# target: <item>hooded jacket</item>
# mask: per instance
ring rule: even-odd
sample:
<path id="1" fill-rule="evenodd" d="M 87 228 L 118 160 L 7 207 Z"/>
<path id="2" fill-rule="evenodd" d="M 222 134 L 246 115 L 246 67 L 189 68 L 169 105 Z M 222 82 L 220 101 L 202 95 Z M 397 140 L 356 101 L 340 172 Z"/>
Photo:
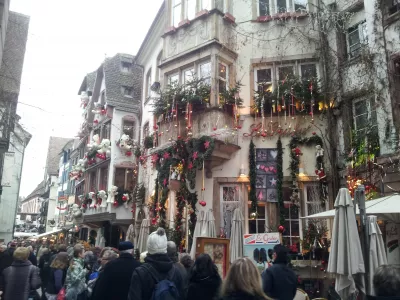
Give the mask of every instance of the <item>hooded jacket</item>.
<path id="1" fill-rule="evenodd" d="M 28 299 L 30 292 L 34 291 L 40 287 L 41 281 L 39 275 L 39 269 L 31 264 L 30 260 L 24 261 L 17 260 L 13 262 L 11 266 L 5 269 L 2 274 L 1 279 L 0 289 L 4 292 L 3 300 L 24 300 Z"/>
<path id="2" fill-rule="evenodd" d="M 82 293 L 85 289 L 86 288 L 85 279 L 87 272 L 85 268 L 84 269 L 84 264 L 83 259 L 79 258 L 74 258 L 67 272 L 65 283 L 66 285 L 67 291 L 70 289 L 74 289 L 78 294 Z"/>
<path id="3" fill-rule="evenodd" d="M 184 293 L 181 274 L 173 265 L 173 263 L 169 257 L 165 254 L 154 254 L 148 255 L 145 259 L 145 264 L 138 267 L 134 270 L 132 275 L 128 298 L 130 300 L 150 300 L 154 291 L 156 282 L 153 277 L 144 265 L 149 265 L 154 268 L 158 275 L 161 280 L 168 278 L 170 275 L 170 281 L 174 283 L 181 297 L 183 297 Z"/>
<path id="4" fill-rule="evenodd" d="M 222 282 L 221 278 L 218 273 L 217 269 L 215 268 L 212 274 L 202 274 L 196 273 L 193 269 L 189 281 L 189 285 L 187 295 L 187 299 L 194 300 L 201 300 L 205 299 L 209 300 L 214 299 L 218 299 L 220 287 Z"/>

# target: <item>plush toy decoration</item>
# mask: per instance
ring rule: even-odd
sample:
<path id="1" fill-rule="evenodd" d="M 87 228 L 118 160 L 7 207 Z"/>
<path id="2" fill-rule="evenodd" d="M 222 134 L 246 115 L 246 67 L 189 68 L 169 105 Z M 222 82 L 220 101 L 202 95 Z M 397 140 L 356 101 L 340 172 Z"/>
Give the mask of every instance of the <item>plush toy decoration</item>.
<path id="1" fill-rule="evenodd" d="M 101 199 L 101 203 L 100 207 L 102 208 L 106 208 L 107 206 L 107 199 L 108 195 L 107 194 L 104 190 L 100 190 L 97 195 L 97 197 Z"/>
<path id="2" fill-rule="evenodd" d="M 316 156 L 317 158 L 320 157 L 324 156 L 324 149 L 320 146 L 322 145 L 317 145 L 316 148 Z"/>
<path id="3" fill-rule="evenodd" d="M 125 208 L 128 208 L 128 202 L 130 202 L 130 198 L 128 193 L 124 193 L 122 197 L 122 201 L 124 201 L 124 204 Z"/>
<path id="4" fill-rule="evenodd" d="M 72 217 L 74 221 L 74 223 L 78 223 L 79 219 L 82 218 L 82 211 L 78 204 L 73 204 L 72 207 Z"/>
<path id="5" fill-rule="evenodd" d="M 92 208 L 96 209 L 97 207 L 97 198 L 95 193 L 93 192 L 89 192 L 89 198 L 93 200 L 92 201 L 89 207 Z"/>
<path id="6" fill-rule="evenodd" d="M 323 168 L 322 168 L 318 170 L 315 170 L 316 175 L 318 176 L 318 180 L 323 181 L 327 180 L 326 179 L 326 175 Z"/>
<path id="7" fill-rule="evenodd" d="M 117 194 L 118 187 L 116 186 L 112 186 L 110 191 L 108 193 L 107 203 L 114 203 L 115 199 L 115 197 Z"/>
<path id="8" fill-rule="evenodd" d="M 102 154 L 109 158 L 111 153 L 111 141 L 108 139 L 103 139 L 100 144 L 99 147 L 101 147 L 97 151 L 98 154 Z"/>

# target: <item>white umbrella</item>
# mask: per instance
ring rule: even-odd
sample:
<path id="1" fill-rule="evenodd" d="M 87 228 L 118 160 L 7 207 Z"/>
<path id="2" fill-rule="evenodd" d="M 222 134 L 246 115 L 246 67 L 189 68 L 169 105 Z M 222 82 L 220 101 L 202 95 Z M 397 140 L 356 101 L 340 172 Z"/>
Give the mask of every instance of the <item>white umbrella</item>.
<path id="1" fill-rule="evenodd" d="M 201 236 L 202 229 L 204 224 L 205 216 L 204 211 L 199 212 L 199 216 L 196 223 L 193 235 L 191 251 L 190 252 L 190 256 L 193 258 L 191 259 L 195 259 L 196 247 L 196 238 Z"/>
<path id="2" fill-rule="evenodd" d="M 232 221 L 231 231 L 230 246 L 230 260 L 232 264 L 237 258 L 239 258 L 243 256 L 243 232 L 244 234 L 243 225 L 243 219 L 244 219 L 241 211 L 238 207 L 234 211 Z"/>
<path id="3" fill-rule="evenodd" d="M 211 209 L 207 212 L 205 219 L 203 227 L 201 232 L 201 236 L 204 237 L 216 237 L 215 219 L 213 213 Z"/>
<path id="4" fill-rule="evenodd" d="M 352 200 L 349 191 L 345 188 L 341 188 L 334 203 L 335 211 L 335 215 L 332 233 L 331 249 L 327 271 L 336 275 L 335 289 L 342 299 L 347 299 L 350 295 L 355 293 L 357 289 L 365 294 L 363 275 L 365 269 L 363 257 L 353 206 Z"/>
<path id="5" fill-rule="evenodd" d="M 149 234 L 150 220 L 148 219 L 143 219 L 141 224 L 140 229 L 137 247 L 140 253 L 147 251 L 147 241 Z"/>
<path id="6" fill-rule="evenodd" d="M 369 270 L 368 279 L 369 283 L 368 288 L 368 294 L 372 296 L 376 296 L 373 287 L 373 277 L 378 267 L 382 265 L 387 265 L 387 258 L 384 244 L 381 231 L 377 223 L 377 216 L 367 216 L 367 224 L 368 224 L 370 240 L 369 241 L 370 245 L 369 246 Z"/>

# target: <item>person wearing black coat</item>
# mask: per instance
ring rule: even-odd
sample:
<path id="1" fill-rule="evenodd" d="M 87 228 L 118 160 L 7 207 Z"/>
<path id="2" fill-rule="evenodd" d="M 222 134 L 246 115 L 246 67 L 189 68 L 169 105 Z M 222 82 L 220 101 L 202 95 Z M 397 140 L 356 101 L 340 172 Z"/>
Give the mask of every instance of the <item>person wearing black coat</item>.
<path id="1" fill-rule="evenodd" d="M 183 280 L 180 273 L 176 268 L 167 254 L 167 237 L 163 228 L 158 228 L 156 231 L 150 234 L 147 243 L 148 254 L 145 259 L 145 263 L 135 269 L 132 275 L 128 298 L 130 300 L 150 300 L 155 289 L 156 281 L 155 275 L 159 281 L 167 279 L 174 284 L 181 299 L 184 299 L 184 293 Z"/>
<path id="2" fill-rule="evenodd" d="M 1 275 L 2 271 L 10 266 L 11 266 L 12 262 L 13 262 L 13 258 L 7 250 L 7 246 L 5 245 L 1 245 L 0 248 L 0 273 Z"/>
<path id="3" fill-rule="evenodd" d="M 373 286 L 374 296 L 370 295 L 366 296 L 368 300 L 391 300 L 400 299 L 400 267 L 396 265 L 381 265 L 375 272 L 373 279 Z"/>
<path id="4" fill-rule="evenodd" d="M 273 265 L 266 269 L 262 274 L 262 281 L 264 293 L 268 296 L 274 299 L 285 300 L 293 300 L 296 294 L 297 290 L 297 277 L 293 270 L 288 267 L 288 257 L 287 259 L 288 252 L 285 246 L 280 245 L 276 245 L 273 250 L 273 257 L 274 261 Z"/>
<path id="5" fill-rule="evenodd" d="M 106 300 L 110 299 L 115 300 L 126 300 L 128 297 L 132 274 L 137 267 L 141 265 L 139 262 L 134 259 L 132 252 L 134 247 L 132 243 L 128 241 L 119 243 L 119 249 L 120 253 L 119 257 L 107 263 L 98 278 L 91 298 L 93 300 Z"/>
<path id="6" fill-rule="evenodd" d="M 189 279 L 189 286 L 187 295 L 187 299 L 194 300 L 201 300 L 206 299 L 210 300 L 214 299 L 218 299 L 220 289 L 222 281 L 217 268 L 208 254 L 201 254 L 196 260 L 194 265 L 192 269 L 191 275 Z"/>

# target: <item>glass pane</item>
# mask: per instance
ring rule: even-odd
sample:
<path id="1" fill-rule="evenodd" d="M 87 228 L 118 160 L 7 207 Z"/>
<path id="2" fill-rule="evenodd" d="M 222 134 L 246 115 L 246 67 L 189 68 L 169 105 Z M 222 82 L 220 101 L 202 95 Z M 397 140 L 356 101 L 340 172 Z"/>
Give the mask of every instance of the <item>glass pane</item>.
<path id="1" fill-rule="evenodd" d="M 376 110 L 372 110 L 371 112 L 370 121 L 371 122 L 369 122 L 371 126 L 373 126 L 377 125 L 377 115 Z"/>
<path id="2" fill-rule="evenodd" d="M 227 79 L 227 67 L 224 65 L 220 63 L 219 66 L 219 75 L 218 75 L 220 78 Z"/>
<path id="3" fill-rule="evenodd" d="M 269 0 L 259 0 L 259 15 L 261 16 L 265 16 L 270 15 L 269 6 Z"/>
<path id="4" fill-rule="evenodd" d="M 298 219 L 299 217 L 299 208 L 295 205 L 291 205 L 290 208 L 290 218 L 293 219 Z"/>
<path id="5" fill-rule="evenodd" d="M 209 62 L 205 63 L 200 65 L 200 77 L 202 78 L 206 78 L 210 76 L 211 74 L 211 63 Z"/>
<path id="6" fill-rule="evenodd" d="M 230 187 L 223 187 L 223 199 L 221 199 L 225 202 L 230 201 L 239 201 L 240 191 L 240 190 L 238 186 L 234 186 Z"/>
<path id="7" fill-rule="evenodd" d="M 359 102 L 355 102 L 354 107 L 356 116 L 361 115 L 369 113 L 368 112 L 367 102 L 365 101 L 357 101 Z"/>
<path id="8" fill-rule="evenodd" d="M 279 80 L 283 80 L 289 76 L 293 76 L 294 72 L 293 71 L 293 66 L 288 66 L 286 67 L 279 67 L 278 71 L 279 79 Z"/>
<path id="9" fill-rule="evenodd" d="M 196 0 L 187 0 L 187 17 L 190 21 L 191 20 L 195 18 L 196 10 Z"/>
<path id="10" fill-rule="evenodd" d="M 295 0 L 294 3 L 295 7 L 295 11 L 298 12 L 302 12 L 300 11 L 306 10 L 306 6 L 308 1 L 306 0 Z"/>
<path id="11" fill-rule="evenodd" d="M 201 0 L 201 5 L 202 3 L 201 7 L 202 11 L 204 9 L 210 10 L 211 8 L 211 0 Z"/>
<path id="12" fill-rule="evenodd" d="M 257 82 L 260 83 L 267 83 L 272 82 L 271 69 L 263 69 L 261 70 L 257 70 Z"/>
<path id="13" fill-rule="evenodd" d="M 232 219 L 234 210 L 236 209 L 237 205 L 236 203 L 231 203 L 227 202 L 229 203 L 223 203 L 222 212 L 222 225 L 221 223 L 224 232 L 227 238 L 230 238 L 231 230 Z"/>
<path id="14" fill-rule="evenodd" d="M 222 92 L 226 91 L 227 85 L 226 81 L 220 79 L 219 82 L 219 93 L 224 93 Z"/>
<path id="15" fill-rule="evenodd" d="M 358 28 L 354 30 L 350 32 L 349 32 L 348 36 L 349 42 L 349 46 L 351 47 L 360 43 L 360 40 Z"/>
<path id="16" fill-rule="evenodd" d="M 299 221 L 291 221 L 291 236 L 298 236 L 300 235 L 299 226 Z"/>
<path id="17" fill-rule="evenodd" d="M 181 18 L 181 5 L 179 4 L 175 6 L 174 5 L 173 12 L 173 25 L 174 27 L 178 27 L 179 22 L 180 24 Z"/>
<path id="18" fill-rule="evenodd" d="M 178 74 L 174 74 L 174 75 L 169 76 L 169 82 L 167 82 L 171 85 L 177 84 L 179 81 L 179 76 Z"/>
<path id="19" fill-rule="evenodd" d="M 188 81 L 192 81 L 194 76 L 193 77 L 194 73 L 194 70 L 192 69 L 188 69 L 190 70 L 186 70 L 184 73 L 184 83 L 185 85 Z"/>
<path id="20" fill-rule="evenodd" d="M 285 231 L 281 234 L 284 236 L 288 236 L 292 235 L 290 233 L 290 221 L 285 220 L 287 221 L 284 222 L 284 226 L 283 224 Z"/>
<path id="21" fill-rule="evenodd" d="M 265 231 L 265 219 L 263 220 L 257 220 L 258 229 L 258 233 L 264 233 Z"/>
<path id="22" fill-rule="evenodd" d="M 116 168 L 114 178 L 114 185 L 120 188 L 124 189 L 125 187 L 125 181 L 126 169 L 122 168 Z"/>
<path id="23" fill-rule="evenodd" d="M 257 233 L 256 220 L 249 220 L 249 233 L 252 234 Z"/>
<path id="24" fill-rule="evenodd" d="M 135 126 L 135 122 L 131 121 L 124 121 L 123 126 L 123 133 L 127 135 L 131 138 L 134 138 Z"/>
<path id="25" fill-rule="evenodd" d="M 355 124 L 356 130 L 360 130 L 366 128 L 368 125 L 368 115 L 366 114 L 362 115 L 360 115 L 355 117 Z"/>
<path id="26" fill-rule="evenodd" d="M 301 65 L 301 76 L 303 80 L 309 80 L 317 77 L 316 65 L 314 64 L 309 64 L 305 65 Z"/>
<path id="27" fill-rule="evenodd" d="M 277 0 L 277 13 L 283 13 L 287 12 L 287 9 L 286 0 Z"/>

